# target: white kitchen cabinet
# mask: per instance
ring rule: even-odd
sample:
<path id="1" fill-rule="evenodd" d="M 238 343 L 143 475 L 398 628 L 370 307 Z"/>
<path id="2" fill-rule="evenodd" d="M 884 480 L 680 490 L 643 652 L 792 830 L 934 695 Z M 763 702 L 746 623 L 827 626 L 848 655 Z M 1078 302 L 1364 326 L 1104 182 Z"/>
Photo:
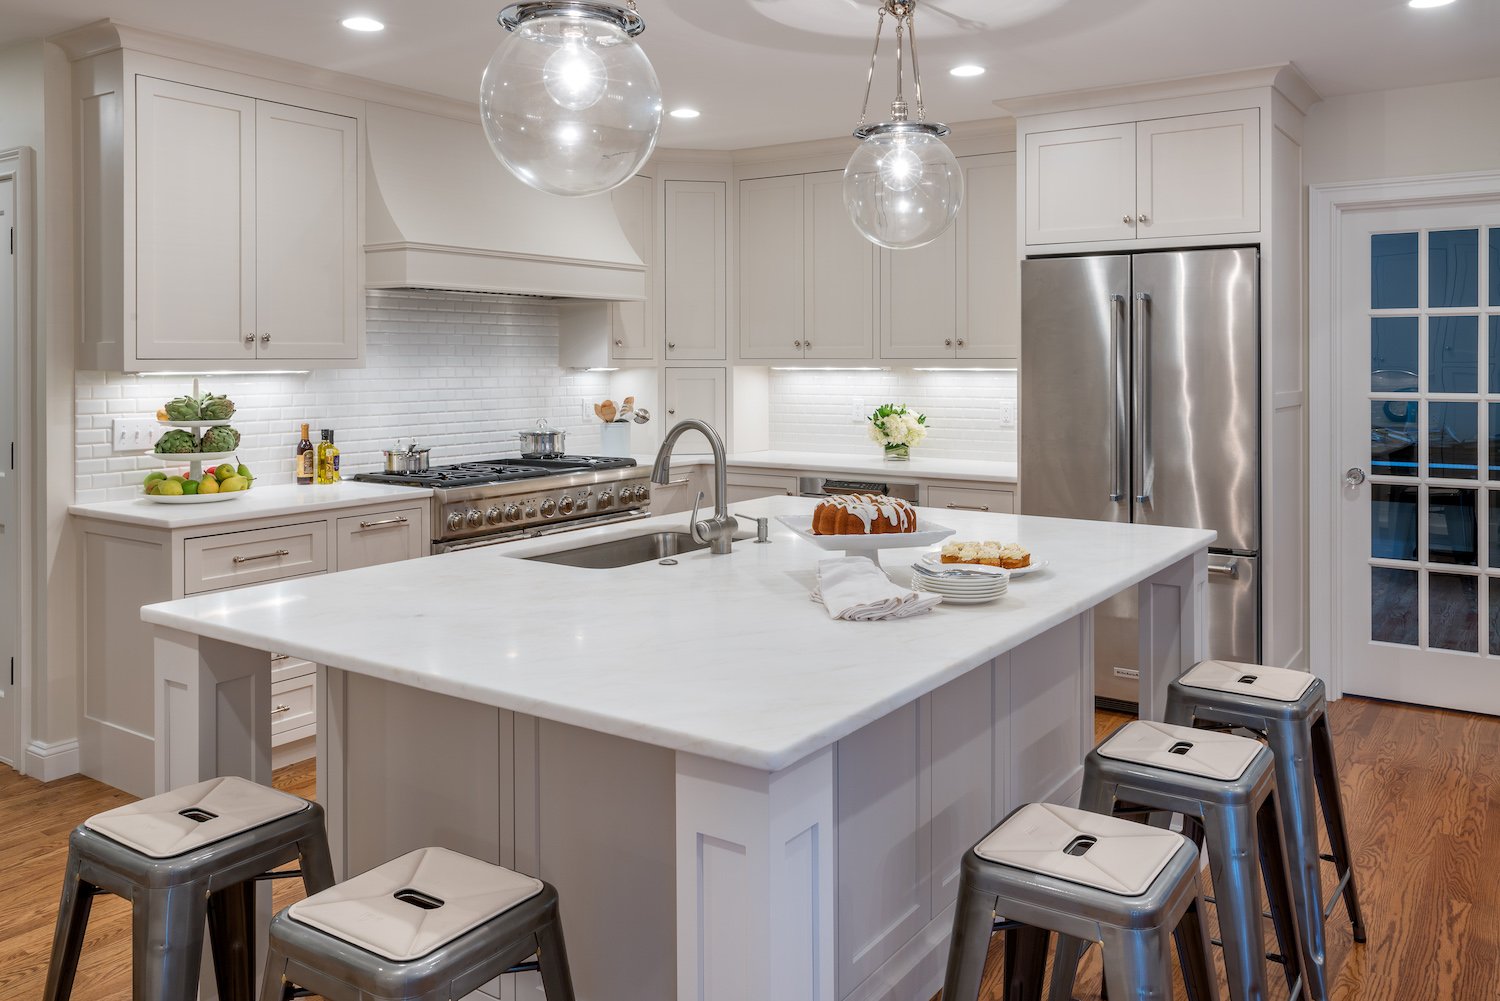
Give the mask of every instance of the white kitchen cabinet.
<path id="1" fill-rule="evenodd" d="M 1029 246 L 1124 240 L 1215 236 L 1260 230 L 1259 110 L 1244 109 L 1091 127 L 1031 133 L 1026 136 L 1026 242 Z"/>
<path id="2" fill-rule="evenodd" d="M 745 180 L 739 184 L 739 322 L 740 354 L 743 359 L 770 360 L 802 357 L 804 352 L 804 286 L 808 269 L 815 266 L 811 253 L 804 257 L 804 183 L 801 174 Z"/>
<path id="3" fill-rule="evenodd" d="M 960 158 L 965 178 L 965 198 L 959 221 L 960 270 L 958 296 L 960 306 L 959 329 L 955 344 L 957 360 L 1018 360 L 1020 356 L 1020 296 L 1016 230 L 1016 164 L 1013 152 Z"/>
<path id="4" fill-rule="evenodd" d="M 402 509 L 360 514 L 339 518 L 336 522 L 334 568 L 339 571 L 379 565 L 427 555 L 430 543 L 425 526 L 426 508 L 414 507 Z"/>
<path id="5" fill-rule="evenodd" d="M 664 327 L 667 361 L 725 360 L 727 340 L 726 289 L 726 182 L 669 180 L 664 183 Z"/>
<path id="6" fill-rule="evenodd" d="M 618 362 L 655 360 L 657 339 L 653 303 L 650 299 L 651 275 L 654 263 L 655 199 L 654 180 L 644 175 L 637 175 L 610 194 L 624 234 L 637 254 L 646 265 L 647 300 L 638 302 L 622 302 L 611 304 L 610 358 Z"/>
<path id="7" fill-rule="evenodd" d="M 919 248 L 904 250 L 880 249 L 881 315 L 881 358 L 891 360 L 954 359 L 959 335 L 958 288 L 959 252 L 957 225 L 946 230 L 936 241 Z"/>
<path id="8" fill-rule="evenodd" d="M 726 485 L 728 504 L 771 496 L 798 496 L 799 480 L 797 476 L 780 474 L 732 470 L 727 473 Z"/>
<path id="9" fill-rule="evenodd" d="M 972 485 L 955 485 L 948 483 L 930 483 L 924 488 L 923 505 L 927 507 L 993 513 L 1015 513 L 1015 495 L 1012 489 Z"/>
<path id="10" fill-rule="evenodd" d="M 667 428 L 682 420 L 697 419 L 707 423 L 723 436 L 726 432 L 726 370 L 721 368 L 683 368 L 667 368 L 665 382 L 665 398 L 667 413 Z M 707 441 L 697 435 L 687 435 L 677 449 L 686 453 L 703 453 L 709 451 Z"/>
<path id="11" fill-rule="evenodd" d="M 804 176 L 804 258 L 805 264 L 803 357 L 822 360 L 866 360 L 874 356 L 877 248 L 856 230 L 842 199 L 843 172 L 829 171 Z"/>

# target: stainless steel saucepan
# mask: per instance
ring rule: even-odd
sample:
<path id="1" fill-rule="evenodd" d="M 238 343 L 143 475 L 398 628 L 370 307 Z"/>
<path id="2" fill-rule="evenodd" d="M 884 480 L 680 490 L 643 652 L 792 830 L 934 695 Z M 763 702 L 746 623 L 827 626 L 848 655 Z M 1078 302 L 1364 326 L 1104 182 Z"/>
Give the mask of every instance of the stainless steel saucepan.
<path id="1" fill-rule="evenodd" d="M 420 447 L 414 441 L 404 447 L 398 442 L 396 450 L 382 450 L 385 473 L 407 473 L 424 472 L 429 469 L 429 457 L 430 449 Z"/>
<path id="2" fill-rule="evenodd" d="M 534 429 L 518 432 L 521 443 L 521 455 L 525 458 L 551 458 L 564 455 L 566 432 L 551 427 L 545 417 L 537 421 Z"/>

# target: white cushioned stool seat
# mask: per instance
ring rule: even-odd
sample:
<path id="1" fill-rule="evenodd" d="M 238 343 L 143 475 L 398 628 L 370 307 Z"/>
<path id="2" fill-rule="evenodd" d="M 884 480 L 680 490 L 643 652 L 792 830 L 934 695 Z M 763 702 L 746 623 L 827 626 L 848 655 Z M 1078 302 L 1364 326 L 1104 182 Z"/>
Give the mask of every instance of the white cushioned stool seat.
<path id="1" fill-rule="evenodd" d="M 1181 684 L 1191 687 L 1225 692 L 1284 702 L 1298 702 L 1316 679 L 1308 672 L 1227 661 L 1207 660 L 1196 665 L 1178 679 Z"/>
<path id="2" fill-rule="evenodd" d="M 1098 754 L 1107 758 L 1157 767 L 1186 774 L 1229 781 L 1238 780 L 1264 747 L 1259 741 L 1231 734 L 1163 723 L 1137 720 L 1128 723 L 1098 747 Z"/>
<path id="3" fill-rule="evenodd" d="M 1021 808 L 975 847 L 975 853 L 984 859 L 1125 896 L 1138 896 L 1143 894 L 1187 840 L 1174 833 L 1123 820 L 1058 805 L 1034 803 Z M 1084 852 L 1069 853 L 1068 846 L 1087 843 L 1094 839 Z"/>
<path id="4" fill-rule="evenodd" d="M 542 892 L 542 881 L 441 848 L 433 847 L 413 851 L 295 904 L 286 911 L 289 918 L 395 962 L 409 962 L 430 953 Z M 412 903 L 397 897 L 403 891 L 416 891 L 426 903 Z"/>
<path id="5" fill-rule="evenodd" d="M 309 808 L 306 800 L 239 777 L 221 777 L 181 788 L 95 815 L 84 822 L 85 827 L 151 858 L 167 858 L 178 856 Z"/>

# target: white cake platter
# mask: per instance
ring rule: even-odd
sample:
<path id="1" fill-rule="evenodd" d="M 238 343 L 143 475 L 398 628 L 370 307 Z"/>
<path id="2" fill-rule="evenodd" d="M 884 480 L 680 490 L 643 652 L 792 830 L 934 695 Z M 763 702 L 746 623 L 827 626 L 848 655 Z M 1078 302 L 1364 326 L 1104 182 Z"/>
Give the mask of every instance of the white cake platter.
<path id="1" fill-rule="evenodd" d="M 796 534 L 822 549 L 830 551 L 842 551 L 851 556 L 864 556 L 870 558 L 876 565 L 880 564 L 879 554 L 881 550 L 930 546 L 954 534 L 955 530 L 924 520 L 919 520 L 916 532 L 863 535 L 815 535 L 812 530 L 812 515 L 778 516 L 777 520 Z"/>

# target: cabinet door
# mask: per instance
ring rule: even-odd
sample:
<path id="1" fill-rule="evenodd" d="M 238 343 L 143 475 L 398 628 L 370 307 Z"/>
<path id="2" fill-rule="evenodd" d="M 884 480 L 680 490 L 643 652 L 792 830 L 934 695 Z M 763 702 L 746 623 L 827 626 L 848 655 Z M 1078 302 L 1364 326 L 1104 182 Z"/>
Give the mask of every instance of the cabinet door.
<path id="1" fill-rule="evenodd" d="M 726 374 L 723 368 L 671 368 L 667 370 L 665 399 L 667 406 L 668 427 L 680 421 L 693 418 L 706 422 L 723 436 L 726 434 Z M 709 451 L 708 442 L 699 435 L 685 436 L 680 448 L 686 452 L 701 453 Z"/>
<path id="2" fill-rule="evenodd" d="M 743 180 L 739 186 L 739 332 L 741 357 L 748 359 L 800 359 L 803 355 L 804 321 L 804 200 L 802 175 Z M 809 268 L 814 265 L 811 255 L 805 260 Z"/>
<path id="3" fill-rule="evenodd" d="M 664 187 L 665 210 L 664 247 L 664 326 L 668 361 L 726 359 L 726 184 L 722 182 L 666 181 Z"/>
<path id="4" fill-rule="evenodd" d="M 842 199 L 843 172 L 834 171 L 805 176 L 805 357 L 812 359 L 871 359 L 874 354 L 875 316 L 875 283 L 878 249 L 855 229 Z"/>
<path id="5" fill-rule="evenodd" d="M 257 185 L 256 192 L 258 357 L 264 359 L 357 359 L 362 301 L 360 270 L 357 126 L 355 119 L 267 102 L 258 102 L 256 143 Z"/>
<path id="6" fill-rule="evenodd" d="M 881 356 L 885 359 L 954 359 L 958 335 L 958 225 L 953 225 L 934 243 L 916 249 L 880 251 L 881 269 L 882 329 Z"/>
<path id="7" fill-rule="evenodd" d="M 352 515 L 336 519 L 335 569 L 341 571 L 417 558 L 428 554 L 429 541 L 423 529 L 423 510 L 418 507 Z"/>
<path id="8" fill-rule="evenodd" d="M 959 335 L 956 341 L 958 360 L 1020 359 L 1020 297 L 1016 231 L 1016 173 L 1014 153 L 1007 153 L 961 158 L 965 176 L 965 204 L 959 220 L 961 254 Z"/>
<path id="9" fill-rule="evenodd" d="M 624 234 L 647 267 L 646 282 L 648 299 L 644 301 L 614 303 L 611 308 L 611 338 L 610 357 L 615 360 L 653 360 L 655 356 L 655 341 L 651 295 L 651 275 L 654 258 L 654 217 L 655 191 L 653 179 L 637 175 L 610 194 Z"/>
<path id="10" fill-rule="evenodd" d="M 1136 139 L 1138 235 L 1142 237 L 1174 237 L 1254 232 L 1260 230 L 1259 110 L 1252 109 L 1138 122 Z"/>
<path id="11" fill-rule="evenodd" d="M 1125 124 L 1029 134 L 1026 141 L 1026 241 L 1028 245 L 1128 239 L 1136 237 L 1135 214 L 1136 124 Z"/>
<path id="12" fill-rule="evenodd" d="M 255 343 L 245 339 L 256 330 L 255 271 L 255 100 L 207 89 L 140 77 L 137 86 L 136 282 L 137 286 L 136 356 L 141 359 L 232 360 L 255 358 Z"/>
<path id="13" fill-rule="evenodd" d="M 1014 490 L 999 488 L 956 487 L 947 485 L 933 484 L 926 488 L 925 506 L 936 508 L 1009 514 L 1014 512 Z"/>

